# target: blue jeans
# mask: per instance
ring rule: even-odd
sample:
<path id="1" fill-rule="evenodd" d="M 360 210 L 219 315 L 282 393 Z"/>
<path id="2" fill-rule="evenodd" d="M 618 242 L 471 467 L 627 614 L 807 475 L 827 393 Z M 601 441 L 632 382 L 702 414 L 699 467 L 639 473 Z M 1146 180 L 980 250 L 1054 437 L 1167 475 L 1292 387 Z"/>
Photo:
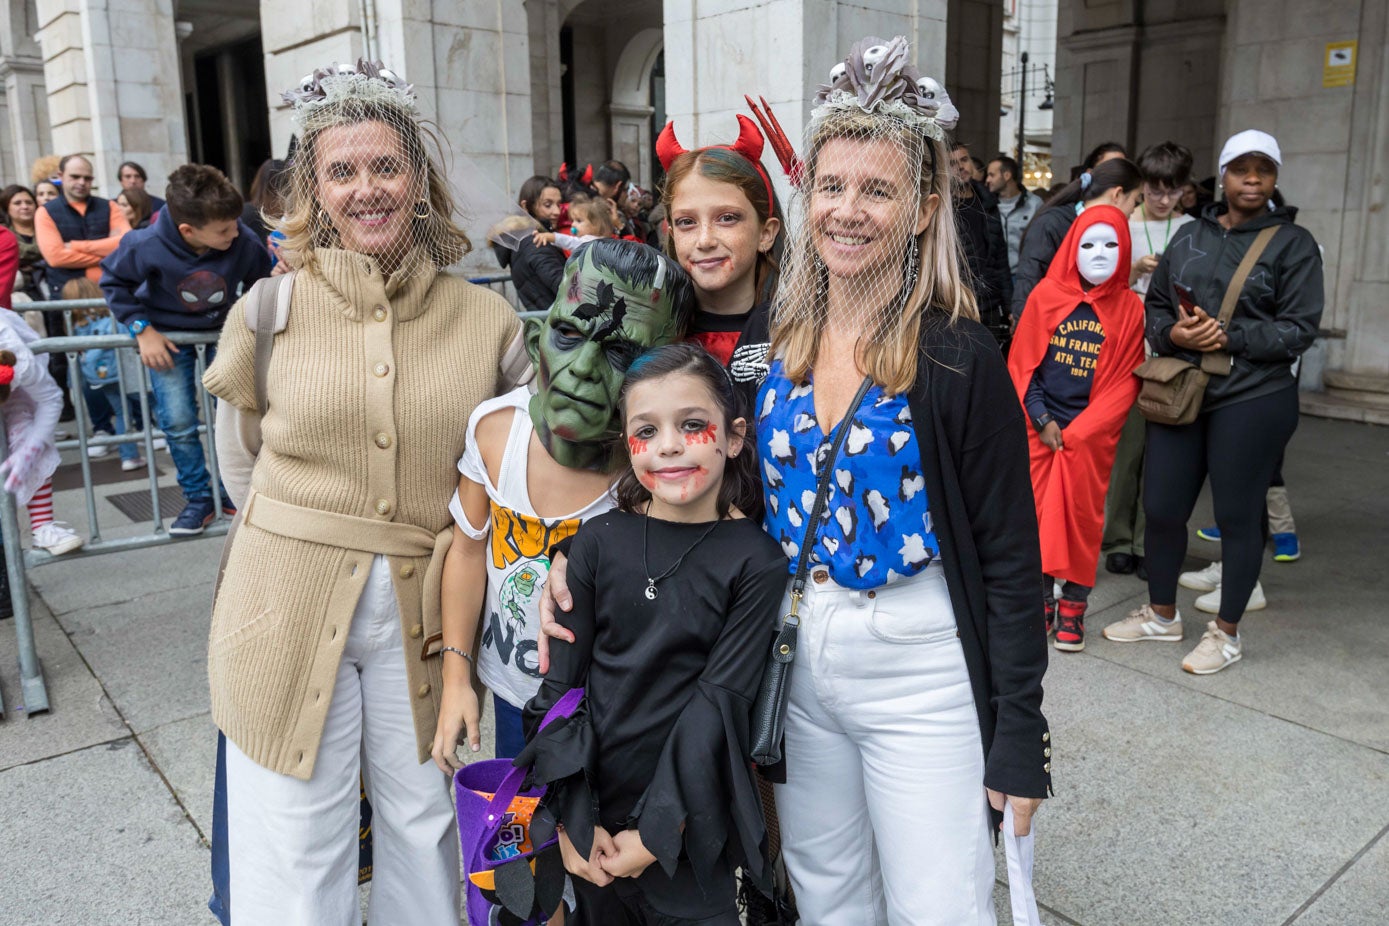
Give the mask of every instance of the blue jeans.
<path id="1" fill-rule="evenodd" d="M 210 478 L 199 433 L 199 406 L 196 367 L 197 354 L 193 345 L 185 345 L 176 353 L 170 353 L 174 368 L 168 371 L 148 370 L 154 397 L 154 413 L 159 426 L 165 433 L 170 454 L 176 469 L 177 481 L 187 503 L 211 500 Z M 215 345 L 207 345 L 206 361 L 209 366 L 215 357 Z M 223 488 L 222 499 L 227 498 Z"/>
<path id="2" fill-rule="evenodd" d="M 527 741 L 524 733 L 522 709 L 511 704 L 498 696 L 493 692 L 495 727 L 495 758 L 515 758 L 525 746 Z"/>
<path id="3" fill-rule="evenodd" d="M 139 392 L 129 394 L 122 399 L 118 383 L 109 386 L 97 387 L 94 391 L 103 394 L 110 407 L 112 425 L 114 429 L 112 433 L 121 434 L 127 432 L 126 408 L 130 409 L 130 430 L 140 430 Z M 120 459 L 124 461 L 140 458 L 139 445 L 134 442 L 127 442 L 117 445 Z"/>

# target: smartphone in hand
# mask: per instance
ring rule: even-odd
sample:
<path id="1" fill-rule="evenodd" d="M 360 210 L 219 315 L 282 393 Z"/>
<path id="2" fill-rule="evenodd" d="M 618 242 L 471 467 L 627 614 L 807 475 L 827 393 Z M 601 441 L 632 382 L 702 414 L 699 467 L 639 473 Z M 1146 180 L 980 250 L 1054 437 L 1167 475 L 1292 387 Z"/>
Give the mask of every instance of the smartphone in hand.
<path id="1" fill-rule="evenodd" d="M 1178 297 L 1180 307 L 1183 315 L 1195 315 L 1198 308 L 1193 292 L 1187 287 L 1180 283 L 1173 281 L 1173 287 Z"/>

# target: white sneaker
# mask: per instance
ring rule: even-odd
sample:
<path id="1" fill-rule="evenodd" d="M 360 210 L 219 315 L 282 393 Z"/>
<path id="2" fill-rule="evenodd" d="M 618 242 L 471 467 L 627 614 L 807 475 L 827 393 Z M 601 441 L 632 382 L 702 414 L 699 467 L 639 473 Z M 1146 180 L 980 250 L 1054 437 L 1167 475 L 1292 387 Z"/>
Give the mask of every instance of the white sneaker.
<path id="1" fill-rule="evenodd" d="M 168 445 L 166 439 L 162 437 L 155 437 L 152 442 L 152 446 L 155 451 L 160 451 L 167 450 Z"/>
<path id="2" fill-rule="evenodd" d="M 1221 599 L 1221 586 L 1217 585 L 1212 591 L 1198 597 L 1195 602 L 1196 608 L 1206 613 L 1219 614 Z M 1260 583 L 1256 582 L 1244 612 L 1261 610 L 1267 607 L 1267 602 Z"/>
<path id="3" fill-rule="evenodd" d="M 52 555 L 57 556 L 76 550 L 83 546 L 84 541 L 65 523 L 56 521 L 41 526 L 33 531 L 33 541 L 35 546 L 44 549 Z"/>
<path id="4" fill-rule="evenodd" d="M 1212 592 L 1220 587 L 1222 575 L 1222 564 L 1219 560 L 1200 570 L 1181 573 L 1177 582 L 1182 587 L 1202 592 Z"/>
<path id="5" fill-rule="evenodd" d="M 1234 663 L 1242 658 L 1242 638 L 1232 637 L 1220 630 L 1215 621 L 1211 621 L 1199 644 L 1183 661 L 1182 668 L 1189 673 L 1201 675 L 1213 674 Z"/>
<path id="6" fill-rule="evenodd" d="M 89 458 L 96 459 L 104 458 L 110 453 L 112 449 L 111 445 L 101 445 L 89 444 L 87 448 L 87 454 Z M 93 437 L 108 437 L 113 436 L 110 432 L 99 430 L 94 432 Z"/>
<path id="7" fill-rule="evenodd" d="M 1102 631 L 1103 636 L 1110 641 L 1123 643 L 1150 640 L 1170 642 L 1180 642 L 1183 637 L 1183 627 L 1179 610 L 1174 615 L 1174 619 L 1169 622 L 1163 620 L 1154 612 L 1148 603 L 1130 613 L 1126 618 L 1108 625 Z"/>
<path id="8" fill-rule="evenodd" d="M 146 462 L 143 456 L 131 459 L 121 461 L 121 470 L 125 472 L 129 472 L 141 469 L 146 466 Z"/>

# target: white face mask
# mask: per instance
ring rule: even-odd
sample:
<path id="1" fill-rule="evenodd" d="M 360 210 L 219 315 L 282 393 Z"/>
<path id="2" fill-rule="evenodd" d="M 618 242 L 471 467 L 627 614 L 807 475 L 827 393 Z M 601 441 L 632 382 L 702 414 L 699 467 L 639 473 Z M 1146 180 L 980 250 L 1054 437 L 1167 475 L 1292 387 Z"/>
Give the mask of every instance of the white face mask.
<path id="1" fill-rule="evenodd" d="M 1120 249 L 1117 232 L 1113 226 L 1105 223 L 1098 223 L 1086 229 L 1081 236 L 1076 259 L 1077 269 L 1081 277 L 1092 285 L 1097 286 L 1109 280 L 1117 270 Z"/>

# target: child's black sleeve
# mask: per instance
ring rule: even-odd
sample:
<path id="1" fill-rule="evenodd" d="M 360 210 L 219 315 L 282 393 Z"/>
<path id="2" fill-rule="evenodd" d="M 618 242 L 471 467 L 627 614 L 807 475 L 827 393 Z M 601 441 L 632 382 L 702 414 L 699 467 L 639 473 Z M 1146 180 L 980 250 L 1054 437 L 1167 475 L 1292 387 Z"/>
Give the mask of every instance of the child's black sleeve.
<path id="1" fill-rule="evenodd" d="M 721 856 L 761 880 L 767 875 L 765 829 L 750 753 L 752 702 L 758 690 L 787 582 L 787 561 L 779 555 L 762 567 L 748 568 L 736 579 L 732 603 L 723 631 L 713 646 L 695 693 L 681 713 L 662 752 L 654 778 L 632 812 L 645 847 L 656 856 L 667 873 L 673 873 L 684 850 L 700 883 L 708 888 Z"/>

